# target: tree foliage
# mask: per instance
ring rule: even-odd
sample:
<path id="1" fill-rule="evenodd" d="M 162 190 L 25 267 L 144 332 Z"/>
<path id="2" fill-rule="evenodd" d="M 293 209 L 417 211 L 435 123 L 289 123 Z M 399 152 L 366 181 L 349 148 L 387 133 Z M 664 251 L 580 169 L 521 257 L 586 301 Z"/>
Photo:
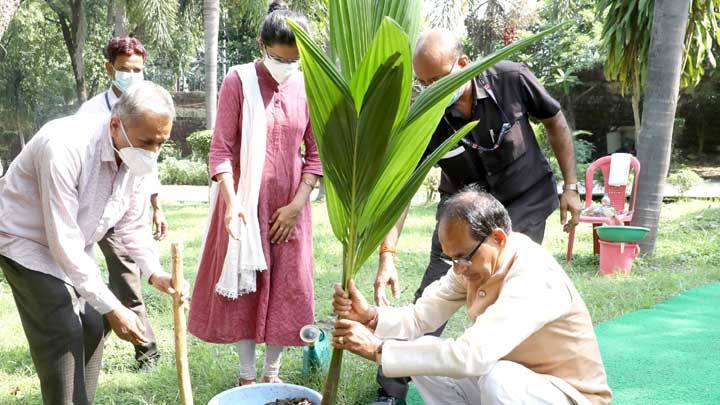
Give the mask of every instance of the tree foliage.
<path id="1" fill-rule="evenodd" d="M 529 0 L 468 0 L 465 16 L 465 24 L 467 31 L 467 35 L 465 43 L 468 54 L 472 59 L 480 56 L 489 54 L 502 47 L 511 43 L 517 39 L 524 28 L 538 25 L 538 14 L 535 6 Z"/>
<path id="2" fill-rule="evenodd" d="M 598 5 L 598 10 L 604 18 L 604 25 L 602 35 L 603 46 L 606 51 L 605 70 L 607 77 L 620 83 L 623 90 L 637 82 L 637 88 L 641 93 L 646 79 L 648 58 L 655 0 L 601 0 Z M 699 82 L 705 72 L 705 67 L 709 65 L 715 67 L 716 63 L 712 50 L 714 41 L 720 43 L 720 32 L 717 27 L 720 16 L 720 0 L 692 0 L 689 12 L 688 24 L 685 37 L 685 50 L 683 60 L 683 70 L 680 87 L 686 87 Z"/>
<path id="3" fill-rule="evenodd" d="M 595 0 L 545 0 L 543 6 L 539 12 L 539 23 L 520 31 L 521 37 L 529 32 L 537 32 L 543 24 L 556 24 L 564 22 L 569 22 L 562 30 L 543 39 L 525 53 L 519 56 L 520 61 L 528 65 L 535 74 L 550 88 L 560 86 L 564 92 L 567 85 L 574 85 L 574 73 L 591 68 L 601 62 L 600 44 L 599 40 L 602 26 L 595 13 Z"/>
<path id="4" fill-rule="evenodd" d="M 12 149 L 16 154 L 21 136 L 25 141 L 48 120 L 75 112 L 82 100 L 77 90 L 77 83 L 57 11 L 63 12 L 70 30 L 72 15 L 69 0 L 23 0 L 0 43 L 0 141 L 5 159 L 12 158 L 7 153 L 9 144 L 14 144 Z M 81 58 L 84 71 L 82 78 L 88 98 L 109 87 L 110 81 L 104 67 L 104 48 L 114 33 L 117 7 L 124 11 L 128 32 L 132 32 L 145 44 L 149 57 L 145 64 L 145 77 L 169 89 L 183 91 L 204 89 L 205 77 L 201 0 L 82 0 L 87 27 Z M 220 42 L 218 83 L 230 66 L 250 61 L 261 55 L 256 43 L 260 25 L 267 11 L 267 1 L 221 0 Z M 325 45 L 328 22 L 327 0 L 295 0 L 289 2 L 291 7 L 306 14 L 319 42 Z"/>
<path id="5" fill-rule="evenodd" d="M 12 134 L 10 138 L 21 137 L 27 139 L 47 120 L 75 111 L 79 107 L 75 83 L 68 53 L 62 38 L 62 33 L 58 23 L 47 21 L 56 19 L 56 13 L 43 1 L 25 1 L 20 7 L 1 44 L 3 49 L 0 53 L 0 96 L 0 132 Z M 103 47 L 109 34 L 103 20 L 90 19 L 85 47 L 94 51 L 84 53 L 85 75 L 90 90 L 94 89 L 103 82 L 105 73 L 102 67 L 102 54 L 95 52 Z M 91 2 L 88 7 L 88 13 L 100 12 L 99 3 Z"/>

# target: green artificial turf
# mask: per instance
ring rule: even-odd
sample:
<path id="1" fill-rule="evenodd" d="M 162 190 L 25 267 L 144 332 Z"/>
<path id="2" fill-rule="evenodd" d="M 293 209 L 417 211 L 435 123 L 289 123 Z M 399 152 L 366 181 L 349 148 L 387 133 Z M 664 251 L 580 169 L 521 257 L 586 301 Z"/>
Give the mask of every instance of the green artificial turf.
<path id="1" fill-rule="evenodd" d="M 610 385 L 614 392 L 614 404 L 720 404 L 720 283 L 716 283 L 692 289 L 652 308 L 633 312 L 597 326 L 596 330 Z"/>

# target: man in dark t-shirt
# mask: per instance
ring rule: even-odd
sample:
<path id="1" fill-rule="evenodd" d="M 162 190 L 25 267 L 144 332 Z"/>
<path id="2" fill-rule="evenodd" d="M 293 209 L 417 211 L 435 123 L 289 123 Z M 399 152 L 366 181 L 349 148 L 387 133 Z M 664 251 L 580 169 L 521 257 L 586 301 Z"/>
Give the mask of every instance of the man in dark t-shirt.
<path id="1" fill-rule="evenodd" d="M 538 243 L 542 242 L 547 218 L 559 205 L 561 213 L 561 220 L 566 230 L 577 222 L 582 205 L 579 197 L 572 135 L 557 100 L 552 97 L 526 66 L 509 61 L 501 61 L 460 88 L 453 98 L 430 141 L 425 156 L 430 154 L 455 132 L 471 121 L 479 120 L 478 125 L 438 162 L 443 172 L 439 189 L 442 202 L 468 185 L 477 184 L 490 193 L 504 205 L 510 214 L 513 230 L 525 234 Z M 441 78 L 468 66 L 470 62 L 459 41 L 452 33 L 442 30 L 432 30 L 420 36 L 413 58 L 415 76 L 422 87 L 428 86 Z M 387 305 L 389 301 L 384 288 L 389 284 L 396 299 L 399 295 L 399 284 L 394 261 L 396 246 L 407 211 L 387 235 L 380 249 L 379 267 L 374 286 L 376 305 Z M 560 200 L 550 166 L 538 144 L 530 124 L 530 118 L 543 123 L 562 172 L 564 184 Z M 447 273 L 451 266 L 443 256 L 436 229 L 433 235 L 429 263 L 420 286 L 415 294 L 415 299 L 419 298 L 427 286 Z M 407 379 L 391 379 L 383 376 L 379 368 L 378 381 L 381 387 L 376 404 L 395 404 L 403 401 L 407 391 Z M 444 325 L 433 334 L 441 335 Z"/>

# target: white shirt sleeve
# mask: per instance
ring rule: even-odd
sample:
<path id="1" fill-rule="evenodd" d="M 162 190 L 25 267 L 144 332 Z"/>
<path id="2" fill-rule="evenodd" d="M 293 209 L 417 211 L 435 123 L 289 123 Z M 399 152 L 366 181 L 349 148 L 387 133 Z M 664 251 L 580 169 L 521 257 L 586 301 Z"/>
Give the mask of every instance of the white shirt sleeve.
<path id="1" fill-rule="evenodd" d="M 148 191 L 150 196 L 159 194 L 161 189 L 161 185 L 158 166 L 156 165 L 152 172 L 146 180 L 147 182 Z"/>
<path id="2" fill-rule="evenodd" d="M 562 277 L 555 272 L 547 271 L 521 272 L 509 276 L 497 301 L 482 314 L 476 318 L 475 323 L 456 339 L 404 341 L 388 341 L 383 345 L 382 365 L 384 374 L 389 377 L 423 375 L 445 376 L 453 378 L 460 378 L 486 375 L 497 361 L 505 356 L 526 339 L 545 325 L 557 319 L 569 311 L 571 307 L 571 295 Z"/>
<path id="3" fill-rule="evenodd" d="M 115 234 L 128 254 L 138 265 L 145 280 L 149 280 L 153 273 L 162 270 L 156 244 L 152 236 L 149 217 L 150 197 L 146 190 L 147 184 L 140 184 L 139 187 L 135 187 L 132 192 L 128 209 L 123 216 L 115 225 Z M 141 182 L 152 181 L 151 176 L 148 176 Z"/>
<path id="4" fill-rule="evenodd" d="M 451 269 L 447 274 L 427 287 L 419 300 L 414 304 L 399 308 L 385 307 L 378 307 L 378 322 L 374 335 L 384 339 L 404 339 L 408 340 L 417 338 L 427 333 L 434 331 L 444 323 L 460 308 L 466 303 L 466 289 L 459 276 L 458 277 Z"/>
<path id="5" fill-rule="evenodd" d="M 52 257 L 72 282 L 79 295 L 102 314 L 104 314 L 122 305 L 106 285 L 94 260 L 85 252 L 85 237 L 77 222 L 79 205 L 77 183 L 81 167 L 81 160 L 77 151 L 70 150 L 59 142 L 49 142 L 44 145 L 40 145 L 39 158 L 35 160 L 35 168 L 37 175 L 45 229 L 49 249 Z"/>

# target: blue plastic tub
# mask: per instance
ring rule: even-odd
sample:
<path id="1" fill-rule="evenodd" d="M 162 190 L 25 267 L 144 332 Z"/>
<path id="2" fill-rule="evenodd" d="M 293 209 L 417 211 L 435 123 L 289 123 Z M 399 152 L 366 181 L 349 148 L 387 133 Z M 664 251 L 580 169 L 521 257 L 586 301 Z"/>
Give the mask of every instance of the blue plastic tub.
<path id="1" fill-rule="evenodd" d="M 322 397 L 319 393 L 311 389 L 301 386 L 291 384 L 279 383 L 264 383 L 232 388 L 218 394 L 209 401 L 208 405 L 264 405 L 269 402 L 272 402 L 278 399 L 287 399 L 303 397 L 312 401 L 314 405 L 320 405 Z"/>

